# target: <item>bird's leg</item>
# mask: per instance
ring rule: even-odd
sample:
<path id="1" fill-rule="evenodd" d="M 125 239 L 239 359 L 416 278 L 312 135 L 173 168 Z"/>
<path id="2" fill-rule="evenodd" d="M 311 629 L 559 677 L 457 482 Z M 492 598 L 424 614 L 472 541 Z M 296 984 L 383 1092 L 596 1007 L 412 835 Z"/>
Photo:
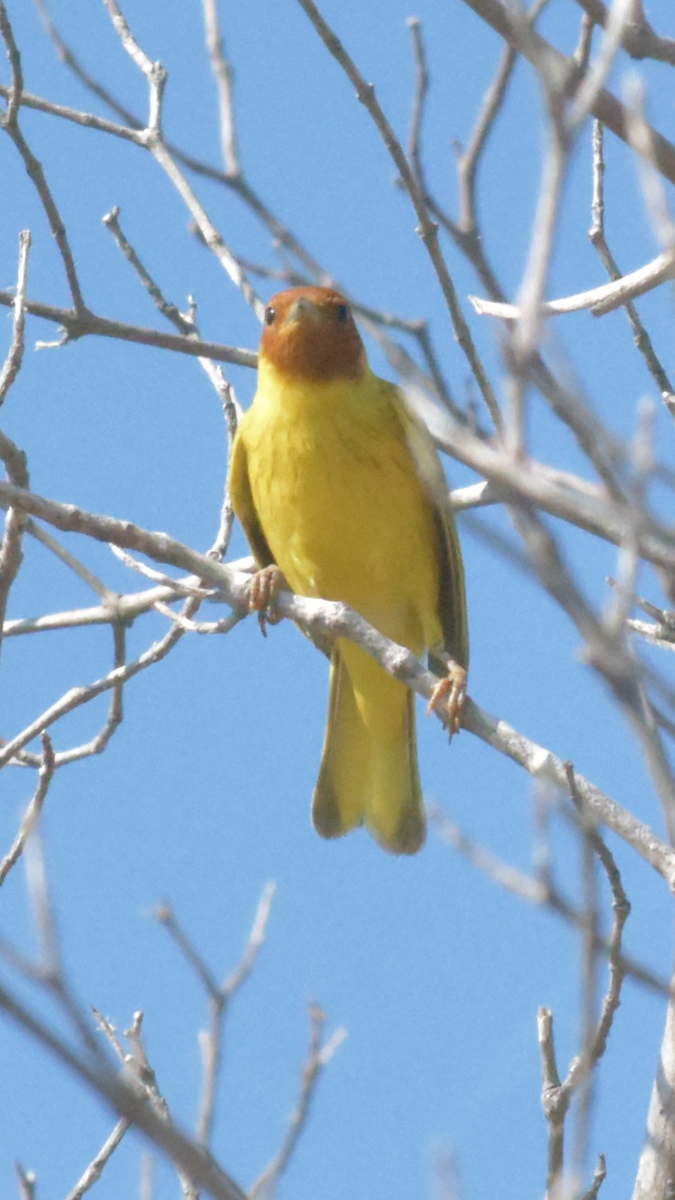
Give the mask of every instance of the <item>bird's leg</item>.
<path id="1" fill-rule="evenodd" d="M 280 592 L 284 590 L 290 590 L 284 574 L 274 563 L 254 573 L 249 585 L 248 598 L 249 612 L 257 612 L 262 635 L 266 636 L 266 624 L 277 624 L 282 618 L 276 611 L 275 607 L 277 598 Z"/>
<path id="2" fill-rule="evenodd" d="M 446 661 L 447 675 L 438 681 L 433 690 L 427 706 L 427 716 L 437 709 L 446 718 L 451 739 L 460 730 L 467 694 L 467 670 L 449 658 Z"/>

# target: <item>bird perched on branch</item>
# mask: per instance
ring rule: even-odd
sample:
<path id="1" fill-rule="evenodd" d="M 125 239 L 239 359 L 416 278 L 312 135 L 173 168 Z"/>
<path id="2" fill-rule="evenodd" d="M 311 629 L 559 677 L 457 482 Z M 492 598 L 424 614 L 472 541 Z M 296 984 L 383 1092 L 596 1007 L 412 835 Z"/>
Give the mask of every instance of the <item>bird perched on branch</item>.
<path id="1" fill-rule="evenodd" d="M 308 286 L 286 290 L 273 297 L 266 309 L 255 399 L 240 423 L 232 453 L 230 488 L 234 510 L 242 523 L 260 571 L 251 588 L 251 607 L 266 610 L 275 590 L 286 583 L 296 594 L 346 602 L 384 635 L 419 655 L 429 650 L 431 668 L 443 677 L 432 697 L 431 706 L 444 704 L 451 734 L 459 728 L 465 696 L 468 643 L 463 564 L 442 467 L 426 427 L 410 410 L 400 389 L 372 373 L 348 303 L 333 289 Z M 332 651 L 328 721 L 320 771 L 312 803 L 313 824 L 323 837 L 338 837 L 363 822 L 383 847 L 396 854 L 415 854 L 425 839 L 425 821 L 416 752 L 414 694 L 391 676 L 367 652 L 346 638 L 337 638 Z"/>

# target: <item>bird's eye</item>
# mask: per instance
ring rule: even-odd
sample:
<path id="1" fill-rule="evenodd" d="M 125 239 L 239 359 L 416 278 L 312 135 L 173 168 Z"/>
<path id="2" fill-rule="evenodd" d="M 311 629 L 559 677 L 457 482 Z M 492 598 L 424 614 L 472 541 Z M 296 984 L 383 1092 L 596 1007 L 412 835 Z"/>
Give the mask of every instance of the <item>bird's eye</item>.
<path id="1" fill-rule="evenodd" d="M 344 304 L 341 304 L 336 307 L 336 313 L 338 321 L 342 323 L 346 323 L 349 319 L 349 310 L 348 306 Z"/>
<path id="2" fill-rule="evenodd" d="M 273 324 L 276 318 L 276 309 L 270 305 L 266 307 L 264 315 L 265 323 L 268 326 Z"/>

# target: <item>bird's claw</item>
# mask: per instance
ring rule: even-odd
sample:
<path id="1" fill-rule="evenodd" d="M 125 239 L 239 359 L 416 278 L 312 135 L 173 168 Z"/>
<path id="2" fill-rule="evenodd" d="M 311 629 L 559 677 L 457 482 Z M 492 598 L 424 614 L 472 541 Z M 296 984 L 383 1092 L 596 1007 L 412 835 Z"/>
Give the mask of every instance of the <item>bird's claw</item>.
<path id="1" fill-rule="evenodd" d="M 248 596 L 248 604 L 249 612 L 256 612 L 263 637 L 267 636 L 266 631 L 267 624 L 274 625 L 282 619 L 275 607 L 279 593 L 284 590 L 288 590 L 288 584 L 283 573 L 276 565 L 272 564 L 256 572 L 249 585 Z"/>
<path id="2" fill-rule="evenodd" d="M 449 667 L 447 675 L 437 683 L 433 690 L 427 706 L 427 716 L 437 709 L 446 720 L 451 738 L 460 731 L 467 695 L 467 672 L 465 668 L 453 662 Z"/>

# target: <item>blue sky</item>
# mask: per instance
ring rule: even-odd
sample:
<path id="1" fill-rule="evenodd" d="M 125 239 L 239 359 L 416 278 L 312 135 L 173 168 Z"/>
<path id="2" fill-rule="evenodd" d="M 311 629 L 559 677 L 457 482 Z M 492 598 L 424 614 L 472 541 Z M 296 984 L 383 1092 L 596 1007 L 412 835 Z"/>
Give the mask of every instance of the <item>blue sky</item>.
<path id="1" fill-rule="evenodd" d="M 542 1195 L 547 1161 L 536 1032 L 537 1005 L 553 1008 L 561 1070 L 577 1048 L 581 949 L 572 931 L 501 891 L 431 833 L 425 850 L 412 860 L 391 859 L 361 831 L 338 843 L 323 843 L 309 826 L 309 803 L 320 757 L 327 693 L 326 661 L 288 624 L 262 638 L 253 620 L 223 638 L 186 637 L 166 661 L 127 686 L 124 722 L 105 754 L 58 773 L 45 806 L 44 843 L 66 961 L 77 994 L 123 1027 L 142 1008 L 149 1055 L 175 1117 L 192 1126 L 201 1085 L 197 1032 L 206 1023 L 206 998 L 151 913 L 166 898 L 219 977 L 237 963 L 265 881 L 278 885 L 266 945 L 230 1015 L 214 1151 L 244 1187 L 277 1151 L 293 1106 L 308 1038 L 308 1004 L 316 999 L 327 1012 L 327 1033 L 342 1025 L 349 1033 L 321 1081 L 312 1116 L 279 1195 L 392 1200 L 431 1195 L 433 1156 L 448 1152 L 457 1162 L 464 1199 Z M 224 32 L 235 70 L 239 142 L 245 171 L 264 199 L 359 301 L 410 318 L 428 315 L 440 358 L 458 398 L 464 399 L 468 374 L 406 200 L 392 184 L 394 169 L 362 107 L 296 4 L 257 0 L 223 7 Z M 209 547 L 217 528 L 227 455 L 220 405 L 196 360 L 93 338 L 56 350 L 31 349 L 54 329 L 32 320 L 24 369 L 3 410 L 4 429 L 26 450 L 34 491 Z M 552 750 L 662 833 L 658 804 L 635 745 L 601 685 L 580 660 L 577 632 L 532 582 L 464 533 L 472 655 L 470 693 L 478 703 Z M 100 220 L 117 203 L 125 230 L 169 298 L 182 306 L 194 295 L 203 336 L 254 349 L 258 324 L 218 264 L 189 234 L 187 213 L 150 156 L 128 144 L 30 112 L 21 118 L 63 212 L 90 307 L 104 315 L 159 328 L 159 319 Z M 112 1128 L 111 1115 L 9 1025 L 0 1029 L 0 1195 L 15 1194 L 14 1159 L 37 1172 L 39 1196 L 65 1196 Z M 533 785 L 522 771 L 464 732 L 449 748 L 439 725 L 419 710 L 419 743 L 424 792 L 470 835 L 524 871 L 533 866 Z M 425 137 L 430 181 L 452 213 L 457 205 L 453 139 L 465 143 L 501 52 L 500 42 L 460 1 L 427 0 L 416 7 L 427 41 L 432 86 Z M 628 982 L 600 1075 L 590 1149 L 607 1153 L 606 1200 L 625 1195 L 635 1173 L 663 1020 L 663 1003 Z M 480 205 L 488 247 L 508 294 L 515 294 L 524 268 L 543 144 L 538 88 L 522 63 L 482 171 Z M 217 117 L 199 4 L 135 2 L 124 9 L 139 42 L 169 70 L 166 135 L 193 154 L 219 166 Z M 1 733 L 10 736 L 67 690 L 110 669 L 110 631 L 95 629 L 16 639 L 3 647 Z M 596 322 L 584 313 L 555 328 L 551 351 L 582 379 L 592 406 L 623 437 L 635 431 L 637 401 L 657 396 L 619 312 Z M 415 80 L 402 0 L 332 1 L 322 8 L 376 90 L 396 130 L 405 137 Z M 68 293 L 52 239 L 12 145 L 0 139 L 0 287 L 14 283 L 19 229 L 32 230 L 29 296 L 66 307 Z M 88 67 L 141 114 L 146 106 L 145 85 L 118 43 L 102 5 L 60 0 L 51 12 Z M 590 243 L 589 131 L 574 154 L 549 292 L 554 296 L 600 284 L 604 276 Z M 666 975 L 672 950 L 666 891 L 653 873 L 611 838 L 634 907 L 627 934 L 628 949 Z M 657 252 L 628 152 L 608 138 L 608 229 L 623 269 L 634 269 Z M 8 0 L 29 91 L 87 110 L 95 103 L 57 61 L 31 3 Z M 92 595 L 41 547 L 29 544 L 9 616 L 34 615 L 93 603 Z M 232 194 L 199 180 L 197 190 L 231 247 L 250 260 L 276 262 L 269 238 Z M 585 534 L 566 531 L 562 542 L 590 597 L 603 603 L 617 555 Z M 572 471 L 584 467 L 570 438 L 537 399 L 531 409 L 531 433 L 537 456 Z M 0 895 L 0 929 L 28 952 L 35 944 L 20 868 Z M 6 769 L 0 781 L 0 850 L 9 845 L 34 781 L 25 771 Z M 137 1189 L 141 1141 L 129 1136 L 92 1194 L 106 1200 Z M 102 547 L 63 537 L 110 586 L 127 591 L 143 585 Z M 662 290 L 641 306 L 667 368 L 672 369 L 672 298 Z M 540 28 L 564 49 L 575 45 L 580 10 L 569 0 L 553 0 Z M 93 734 L 106 708 L 96 701 L 54 731 L 58 750 Z M 657 67 L 648 72 L 650 113 L 666 136 L 673 128 L 672 98 Z M 564 828 L 555 826 L 556 874 L 572 892 L 578 881 L 578 848 Z M 474 317 L 471 324 L 499 390 L 503 384 L 494 327 Z M 447 254 L 460 297 L 481 289 L 470 269 L 453 248 Z M 140 620 L 129 635 L 135 653 L 166 630 L 162 617 Z M 253 372 L 234 367 L 229 374 L 245 407 L 256 388 Z M 675 36 L 671 5 L 655 0 L 649 14 L 659 31 Z M 665 458 L 673 438 L 671 418 L 657 411 L 657 436 Z M 157 1197 L 177 1194 L 169 1169 L 157 1166 Z M 474 481 L 471 473 L 451 461 L 447 471 L 453 487 Z M 231 555 L 247 553 L 237 529 Z M 386 375 L 386 363 L 373 346 L 371 360 Z M 626 64 L 611 79 L 620 92 Z M 650 599 L 663 599 L 649 577 Z"/>

